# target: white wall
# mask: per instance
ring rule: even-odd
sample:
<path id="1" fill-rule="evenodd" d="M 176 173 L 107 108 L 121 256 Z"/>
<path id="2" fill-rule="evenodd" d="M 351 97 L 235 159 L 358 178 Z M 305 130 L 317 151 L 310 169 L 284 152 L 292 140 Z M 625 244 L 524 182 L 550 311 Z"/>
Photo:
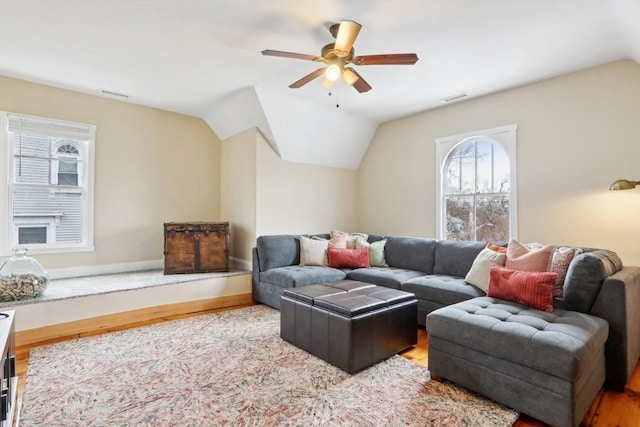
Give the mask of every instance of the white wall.
<path id="1" fill-rule="evenodd" d="M 518 237 L 521 241 L 600 247 L 616 251 L 627 265 L 640 265 L 640 189 L 618 192 L 607 191 L 612 181 L 621 178 L 640 180 L 640 65 L 632 61 L 621 61 L 539 82 L 488 96 L 459 103 L 386 123 L 380 126 L 360 167 L 358 178 L 358 227 L 365 231 L 382 234 L 398 234 L 435 237 L 435 139 L 452 135 L 517 123 L 518 211 Z"/>
<path id="2" fill-rule="evenodd" d="M 4 77 L 0 77 L 0 110 L 96 125 L 95 200 L 95 252 L 36 256 L 46 269 L 106 265 L 157 260 L 163 257 L 163 223 L 171 221 L 217 221 L 220 215 L 220 142 L 203 120 L 188 116 Z M 3 151 L 0 155 L 0 164 L 5 164 L 7 152 Z M 6 215 L 6 210 L 0 210 L 0 215 Z M 0 204 L 7 204 L 4 198 Z"/>

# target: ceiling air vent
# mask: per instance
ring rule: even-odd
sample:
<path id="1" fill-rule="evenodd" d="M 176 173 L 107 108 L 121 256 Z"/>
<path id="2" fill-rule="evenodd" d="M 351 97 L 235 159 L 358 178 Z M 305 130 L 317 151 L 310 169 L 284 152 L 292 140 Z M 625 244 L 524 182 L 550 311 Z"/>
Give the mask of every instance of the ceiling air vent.
<path id="1" fill-rule="evenodd" d="M 448 97 L 442 98 L 441 101 L 445 102 L 449 102 L 456 101 L 463 98 L 468 96 L 467 93 L 461 93 L 459 94 L 453 95 Z"/>
<path id="2" fill-rule="evenodd" d="M 115 92 L 107 90 L 102 90 L 101 92 L 104 94 L 112 96 L 115 96 L 123 98 L 129 98 L 129 96 L 125 94 Z"/>

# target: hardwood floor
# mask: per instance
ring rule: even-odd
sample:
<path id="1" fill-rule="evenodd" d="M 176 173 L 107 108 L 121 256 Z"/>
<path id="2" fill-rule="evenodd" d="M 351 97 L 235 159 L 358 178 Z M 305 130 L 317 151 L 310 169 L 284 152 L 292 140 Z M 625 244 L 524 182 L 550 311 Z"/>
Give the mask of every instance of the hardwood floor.
<path id="1" fill-rule="evenodd" d="M 581 425 L 585 427 L 640 427 L 640 363 L 639 363 L 624 391 L 620 393 L 606 390 L 601 390 L 589 409 Z M 71 335 L 37 343 L 20 346 L 16 350 L 16 357 L 17 371 L 19 378 L 18 402 L 21 402 L 26 382 L 26 376 L 29 359 L 29 353 L 32 348 L 78 338 L 137 327 L 165 321 L 229 310 L 224 308 L 186 314 L 168 316 L 152 320 L 131 323 L 121 326 L 105 329 L 98 328 L 93 332 Z M 426 367 L 428 366 L 428 337 L 426 331 L 420 327 L 418 331 L 418 345 L 400 354 L 404 357 Z M 513 427 L 538 427 L 547 425 L 525 416 L 521 416 Z"/>

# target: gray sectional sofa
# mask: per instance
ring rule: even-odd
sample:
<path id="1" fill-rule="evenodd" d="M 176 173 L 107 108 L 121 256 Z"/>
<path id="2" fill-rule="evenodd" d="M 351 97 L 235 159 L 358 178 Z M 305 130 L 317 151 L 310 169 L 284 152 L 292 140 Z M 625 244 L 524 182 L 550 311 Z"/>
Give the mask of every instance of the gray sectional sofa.
<path id="1" fill-rule="evenodd" d="M 300 250 L 299 235 L 271 235 L 258 237 L 256 247 L 253 252 L 253 292 L 254 300 L 279 309 L 281 296 L 286 288 L 350 279 L 387 287 L 413 292 L 418 300 L 418 312 L 417 323 L 424 327 L 426 315 L 434 309 L 475 297 L 486 295 L 482 290 L 466 284 L 463 279 L 478 254 L 485 247 L 483 242 L 469 242 L 449 241 L 411 237 L 387 237 L 385 248 L 385 257 L 389 267 L 372 267 L 360 269 L 337 269 L 320 266 L 300 266 Z M 382 236 L 369 235 L 369 243 L 381 240 Z M 329 234 L 317 234 L 316 236 L 329 239 Z"/>
<path id="2" fill-rule="evenodd" d="M 484 242 L 466 242 L 395 236 L 386 236 L 385 255 L 388 267 L 375 267 L 352 269 L 338 269 L 321 266 L 301 266 L 299 236 L 293 235 L 259 236 L 253 252 L 253 296 L 256 301 L 279 309 L 282 293 L 289 288 L 349 279 L 411 292 L 418 300 L 417 325 L 427 326 L 427 315 L 438 309 L 467 301 L 477 301 L 478 307 L 462 307 L 461 316 L 471 319 L 472 312 L 497 304 L 503 309 L 521 312 L 523 306 L 490 298 L 480 289 L 463 281 L 476 257 L 485 246 Z M 567 319 L 571 323 L 572 313 L 586 314 L 585 325 L 590 323 L 589 316 L 606 320 L 592 331 L 587 331 L 591 336 L 585 345 L 589 346 L 604 340 L 604 366 L 600 379 L 592 381 L 604 381 L 608 388 L 622 390 L 631 376 L 640 356 L 640 267 L 624 267 L 619 257 L 610 250 L 583 248 L 583 253 L 575 257 L 571 263 L 564 284 L 564 301 L 555 300 L 553 318 L 562 323 Z M 544 319 L 544 327 L 554 322 L 543 311 L 536 315 L 536 310 L 525 308 L 526 315 Z M 574 383 L 584 382 L 577 371 L 570 374 Z M 568 408 L 566 412 L 579 416 L 583 409 Z M 566 356 L 568 361 L 579 356 L 579 349 Z M 382 239 L 382 236 L 369 236 L 369 243 Z M 500 321 L 490 316 L 482 316 L 481 320 Z M 569 392 L 569 401 L 566 405 L 575 405 Z M 598 389 L 602 385 L 591 384 L 591 389 Z M 466 352 L 478 350 L 462 348 Z M 329 238 L 327 233 L 318 237 Z M 486 380 L 484 386 L 491 382 Z"/>

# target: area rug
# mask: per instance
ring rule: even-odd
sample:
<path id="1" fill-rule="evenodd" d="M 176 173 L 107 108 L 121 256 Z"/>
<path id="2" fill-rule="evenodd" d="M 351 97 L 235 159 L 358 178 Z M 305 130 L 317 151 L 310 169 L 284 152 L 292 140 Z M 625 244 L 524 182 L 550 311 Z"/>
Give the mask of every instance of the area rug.
<path id="1" fill-rule="evenodd" d="M 511 426 L 518 417 L 517 413 L 448 383 L 430 382 L 428 369 L 400 356 L 395 356 L 354 375 L 348 374 L 282 340 L 279 336 L 279 311 L 260 305 L 242 309 L 172 321 L 32 349 L 20 417 L 20 426 L 83 426 L 360 426 Z"/>

